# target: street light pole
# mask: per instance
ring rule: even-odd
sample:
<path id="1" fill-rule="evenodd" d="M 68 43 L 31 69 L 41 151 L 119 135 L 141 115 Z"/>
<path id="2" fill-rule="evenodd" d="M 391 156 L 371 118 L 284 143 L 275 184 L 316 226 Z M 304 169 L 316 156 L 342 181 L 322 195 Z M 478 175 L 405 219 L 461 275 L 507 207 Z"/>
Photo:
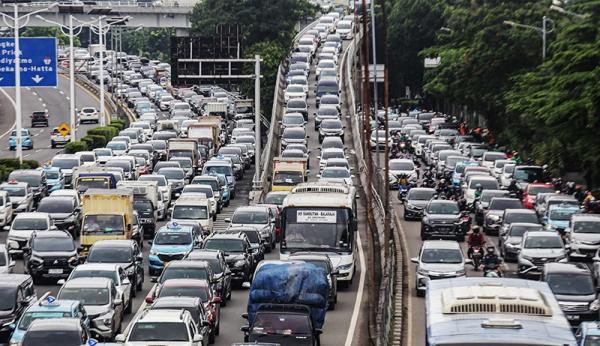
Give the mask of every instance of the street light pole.
<path id="1" fill-rule="evenodd" d="M 555 25 L 553 20 L 543 15 L 542 22 L 542 28 L 538 27 L 529 25 L 522 24 L 511 21 L 505 20 L 503 23 L 512 27 L 516 27 L 521 28 L 534 30 L 542 35 L 542 57 L 544 61 L 546 58 L 547 33 L 548 34 L 554 31 Z M 547 23 L 550 23 L 552 27 L 549 31 L 548 29 Z"/>
<path id="2" fill-rule="evenodd" d="M 373 113 L 376 124 L 379 124 L 378 115 L 378 95 L 377 72 L 377 64 L 376 43 L 376 39 L 375 12 L 375 0 L 371 0 L 370 9 L 371 18 L 372 42 L 372 47 L 373 71 L 374 69 L 373 78 L 373 103 L 374 111 Z M 375 129 L 376 143 L 375 149 L 376 151 L 376 163 L 377 171 L 379 171 L 380 167 L 379 133 L 378 128 Z"/>
<path id="3" fill-rule="evenodd" d="M 255 169 L 254 186 L 257 187 L 260 182 L 260 173 L 261 169 L 260 165 L 261 149 L 261 139 L 260 132 L 261 127 L 260 108 L 260 85 L 261 69 L 260 62 L 261 64 L 261 59 L 260 55 L 255 55 L 255 119 Z"/>
<path id="4" fill-rule="evenodd" d="M 104 45 L 103 47 L 104 41 L 104 34 L 102 26 L 102 20 L 105 18 L 101 17 L 98 20 L 99 42 L 100 54 L 99 52 L 100 66 L 100 70 L 99 74 L 100 82 L 100 126 L 105 126 L 105 120 L 106 120 L 104 112 L 105 105 L 104 104 L 104 55 Z"/>
<path id="5" fill-rule="evenodd" d="M 4 13 L 1 13 L 3 20 L 7 27 L 11 27 L 9 21 L 13 21 L 14 37 L 15 41 L 14 48 L 15 72 L 15 95 L 16 139 L 15 138 L 16 144 L 15 148 L 16 152 L 16 156 L 21 164 L 23 160 L 22 149 L 22 111 L 21 92 L 20 59 L 21 54 L 19 41 L 20 19 L 24 20 L 24 26 L 26 26 L 31 16 L 44 11 L 48 11 L 58 5 L 58 3 L 54 3 L 48 7 L 26 14 L 19 18 L 18 9 L 18 1 L 14 1 L 13 6 L 13 18 Z"/>

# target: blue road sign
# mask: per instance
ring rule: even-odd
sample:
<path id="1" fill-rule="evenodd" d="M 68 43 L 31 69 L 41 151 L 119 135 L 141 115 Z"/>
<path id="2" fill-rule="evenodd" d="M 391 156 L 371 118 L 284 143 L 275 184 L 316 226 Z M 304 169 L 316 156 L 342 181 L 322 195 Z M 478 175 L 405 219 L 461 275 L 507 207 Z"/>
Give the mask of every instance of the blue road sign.
<path id="1" fill-rule="evenodd" d="M 57 85 L 57 65 L 56 38 L 50 37 L 41 37 L 37 38 L 20 38 L 19 42 L 21 52 L 20 56 L 21 86 L 30 87 L 48 87 Z M 15 41 L 14 37 L 4 37 L 0 39 L 0 87 L 15 87 Z"/>

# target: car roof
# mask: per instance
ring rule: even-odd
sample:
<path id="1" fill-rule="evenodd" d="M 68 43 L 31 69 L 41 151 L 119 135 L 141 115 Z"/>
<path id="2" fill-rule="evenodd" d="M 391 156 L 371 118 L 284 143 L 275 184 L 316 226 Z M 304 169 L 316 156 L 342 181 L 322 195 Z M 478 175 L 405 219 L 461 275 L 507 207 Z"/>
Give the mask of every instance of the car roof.
<path id="1" fill-rule="evenodd" d="M 40 299 L 39 301 L 34 304 L 30 305 L 27 309 L 28 312 L 46 311 L 50 310 L 71 311 L 76 306 L 80 305 L 80 300 L 62 300 L 56 299 L 50 303 L 44 299 Z"/>
<path id="2" fill-rule="evenodd" d="M 162 283 L 162 287 L 209 287 L 209 285 L 208 281 L 204 280 L 187 278 L 178 278 L 176 279 L 169 279 Z M 195 261 L 188 261 L 189 263 L 193 263 Z"/>
<path id="3" fill-rule="evenodd" d="M 135 241 L 136 240 L 98 240 L 91 246 L 94 247 L 132 247 Z"/>
<path id="4" fill-rule="evenodd" d="M 54 318 L 52 319 L 36 319 L 32 321 L 29 327 L 27 332 L 34 331 L 55 331 L 59 330 L 64 331 L 64 330 L 73 331 L 79 331 L 81 328 L 81 322 L 79 318 Z"/>
<path id="5" fill-rule="evenodd" d="M 167 297 L 161 297 L 156 299 L 151 306 L 151 308 L 158 307 L 171 307 L 176 308 L 191 307 L 195 307 L 200 306 L 201 302 L 200 298 L 196 297 L 186 297 L 188 296 L 176 297 L 169 296 Z"/>
<path id="6" fill-rule="evenodd" d="M 232 233 L 214 233 L 209 236 L 206 240 L 211 239 L 227 239 L 244 240 L 243 236 L 242 238 L 243 233 L 236 233 L 230 232 Z"/>
<path id="7" fill-rule="evenodd" d="M 559 237 L 558 233 L 545 231 L 530 231 L 532 232 L 527 232 L 524 234 L 528 236 L 526 237 L 539 237 L 552 236 Z"/>
<path id="8" fill-rule="evenodd" d="M 166 265 L 165 269 L 167 268 L 174 267 L 172 268 L 179 267 L 190 267 L 205 268 L 209 267 L 209 263 L 202 261 L 195 261 L 179 260 L 175 260 L 170 262 Z"/>
<path id="9" fill-rule="evenodd" d="M 234 212 L 234 214 L 239 211 L 261 211 L 266 212 L 268 211 L 268 207 L 264 206 L 260 206 L 254 205 L 256 206 L 241 206 L 237 208 Z"/>
<path id="10" fill-rule="evenodd" d="M 551 262 L 544 265 L 544 271 L 547 273 L 551 272 L 552 273 L 560 273 L 577 274 L 592 275 L 589 269 L 585 263 L 576 262 L 566 263 Z"/>
<path id="11" fill-rule="evenodd" d="M 531 209 L 521 208 L 517 208 L 513 209 L 505 209 L 505 213 L 514 213 L 529 214 L 533 214 L 537 215 L 535 211 Z"/>
<path id="12" fill-rule="evenodd" d="M 59 230 L 48 230 L 46 231 L 34 232 L 36 238 L 65 238 L 72 239 L 71 235 L 65 231 Z"/>
<path id="13" fill-rule="evenodd" d="M 457 241 L 441 240 L 428 240 L 423 242 L 422 247 L 424 249 L 455 249 L 460 250 L 460 246 Z"/>
<path id="14" fill-rule="evenodd" d="M 72 270 L 81 270 L 85 269 L 90 270 L 111 271 L 117 271 L 120 267 L 120 265 L 116 263 L 85 263 L 79 265 Z"/>
<path id="15" fill-rule="evenodd" d="M 149 309 L 142 314 L 134 323 L 159 322 L 184 322 L 183 316 L 189 315 L 189 312 L 181 309 L 165 309 L 155 310 Z"/>
<path id="16" fill-rule="evenodd" d="M 82 277 L 78 278 L 71 279 L 65 282 L 63 288 L 68 286 L 77 288 L 78 287 L 82 288 L 87 287 L 93 288 L 104 287 L 108 287 L 112 285 L 112 280 L 105 278 L 99 278 Z"/>
<path id="17" fill-rule="evenodd" d="M 435 192 L 437 191 L 433 188 L 418 187 L 410 189 L 410 191 L 414 191 L 419 192 L 419 191 L 424 192 Z"/>
<path id="18" fill-rule="evenodd" d="M 534 223 L 516 222 L 515 223 L 511 223 L 508 227 L 510 228 L 519 227 L 544 227 L 540 224 Z"/>
<path id="19" fill-rule="evenodd" d="M 49 214 L 44 212 L 23 212 L 16 215 L 15 218 L 36 218 L 40 219 L 45 218 L 49 218 Z"/>
<path id="20" fill-rule="evenodd" d="M 576 214 L 572 215 L 572 221 L 600 221 L 600 214 L 583 214 L 579 213 L 581 214 Z"/>

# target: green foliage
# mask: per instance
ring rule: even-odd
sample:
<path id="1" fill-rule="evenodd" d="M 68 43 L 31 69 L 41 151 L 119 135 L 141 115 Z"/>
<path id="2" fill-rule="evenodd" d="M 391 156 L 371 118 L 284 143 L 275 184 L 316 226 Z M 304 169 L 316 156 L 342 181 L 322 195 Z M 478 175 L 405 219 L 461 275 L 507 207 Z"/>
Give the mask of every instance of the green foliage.
<path id="1" fill-rule="evenodd" d="M 91 135 L 89 134 L 81 138 L 81 141 L 86 143 L 89 149 L 92 149 L 104 147 L 108 142 L 104 136 L 98 135 Z"/>
<path id="2" fill-rule="evenodd" d="M 112 120 L 110 124 L 109 125 L 114 127 L 118 129 L 120 131 L 127 127 L 128 124 L 127 123 L 125 120 L 121 120 L 117 119 L 118 120 Z"/>
<path id="3" fill-rule="evenodd" d="M 66 144 L 64 148 L 64 152 L 68 154 L 71 154 L 76 153 L 82 151 L 87 151 L 88 147 L 86 143 L 81 141 L 74 141 Z"/>
<path id="4" fill-rule="evenodd" d="M 112 126 L 106 126 L 102 127 L 96 127 L 89 130 L 88 129 L 87 135 L 96 135 L 105 138 L 106 142 L 108 142 L 114 137 L 118 134 L 119 130 L 116 127 Z"/>
<path id="5" fill-rule="evenodd" d="M 62 32 L 58 27 L 26 27 L 21 34 L 22 37 L 56 37 L 59 41 L 59 45 L 64 46 L 69 46 L 69 37 Z M 76 47 L 81 45 L 79 38 L 76 35 L 74 38 L 74 46 Z"/>
<path id="6" fill-rule="evenodd" d="M 163 61 L 168 61 L 170 57 L 170 38 L 174 33 L 174 28 L 144 28 L 138 31 L 127 32 L 122 34 L 122 40 L 123 50 L 132 54 L 136 54 L 147 57 L 150 59 L 155 59 Z"/>
<path id="7" fill-rule="evenodd" d="M 18 159 L 14 158 L 2 158 L 0 161 L 0 181 L 6 181 L 12 171 L 19 169 L 35 169 L 39 167 L 39 163 L 34 160 L 23 160 L 23 164 L 20 164 Z"/>

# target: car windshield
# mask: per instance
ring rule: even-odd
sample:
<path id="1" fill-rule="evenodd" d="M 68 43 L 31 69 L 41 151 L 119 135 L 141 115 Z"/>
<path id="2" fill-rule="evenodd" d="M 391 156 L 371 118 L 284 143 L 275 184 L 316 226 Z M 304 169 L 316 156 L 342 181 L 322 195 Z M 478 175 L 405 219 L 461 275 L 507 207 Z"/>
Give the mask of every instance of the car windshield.
<path id="1" fill-rule="evenodd" d="M 140 177 L 139 177 L 138 181 L 154 181 L 158 183 L 158 186 L 166 186 L 166 182 L 164 177 L 160 176 L 152 175 L 145 175 Z"/>
<path id="2" fill-rule="evenodd" d="M 61 200 L 50 198 L 43 198 L 40 202 L 37 209 L 38 212 L 57 213 L 64 213 L 69 214 L 74 211 L 74 202 L 66 200 Z"/>
<path id="3" fill-rule="evenodd" d="M 410 190 L 408 195 L 407 198 L 409 200 L 430 200 L 435 195 L 435 191 L 412 190 Z"/>
<path id="4" fill-rule="evenodd" d="M 585 346 L 599 346 L 600 344 L 600 335 L 587 335 L 585 338 L 584 342 L 580 345 Z"/>
<path id="5" fill-rule="evenodd" d="M 86 262 L 95 263 L 128 263 L 132 261 L 132 249 L 129 247 L 122 247 L 108 246 L 96 247 L 92 246 L 88 256 Z"/>
<path id="6" fill-rule="evenodd" d="M 72 317 L 70 312 L 48 311 L 41 311 L 39 312 L 28 312 L 23 315 L 19 321 L 18 328 L 19 330 L 26 331 L 29 327 L 32 321 L 39 319 L 48 319 L 57 318 Z"/>
<path id="7" fill-rule="evenodd" d="M 160 291 L 158 296 L 159 298 L 164 297 L 192 297 L 199 298 L 203 302 L 208 302 L 208 292 L 204 289 L 200 287 L 191 286 L 187 287 L 167 286 L 163 286 Z"/>
<path id="8" fill-rule="evenodd" d="M 141 322 L 135 323 L 130 333 L 128 340 L 130 342 L 188 342 L 188 331 L 185 323 L 179 322 L 162 322 Z"/>
<path id="9" fill-rule="evenodd" d="M 403 171 L 410 171 L 414 170 L 414 164 L 411 162 L 403 162 L 391 161 L 389 164 L 389 168 L 390 170 Z"/>
<path id="10" fill-rule="evenodd" d="M 26 130 L 22 130 L 21 132 L 21 136 L 29 136 L 29 132 Z M 16 129 L 15 131 L 14 129 L 11 133 L 12 138 L 13 137 L 16 137 L 17 133 Z"/>
<path id="11" fill-rule="evenodd" d="M 485 179 L 486 180 L 480 179 L 472 179 L 469 186 L 469 189 L 475 189 L 479 184 L 484 189 L 492 189 L 494 190 L 499 188 L 497 180 Z"/>
<path id="12" fill-rule="evenodd" d="M 12 187 L 4 186 L 2 189 L 2 190 L 7 192 L 9 196 L 17 197 L 21 197 L 26 196 L 27 189 L 23 187 Z"/>
<path id="13" fill-rule="evenodd" d="M 36 330 L 35 332 L 27 333 L 25 335 L 22 343 L 18 343 L 24 346 L 31 346 L 35 345 L 54 346 L 77 345 L 81 344 L 81 336 L 79 332 L 74 330 Z"/>
<path id="14" fill-rule="evenodd" d="M 287 107 L 290 108 L 299 109 L 306 108 L 306 104 L 304 100 L 301 100 L 293 99 L 289 101 L 288 100 Z"/>
<path id="15" fill-rule="evenodd" d="M 264 201 L 265 204 L 270 204 L 281 205 L 287 194 L 282 194 L 268 193 L 265 198 Z"/>
<path id="16" fill-rule="evenodd" d="M 531 196 L 531 195 L 536 196 L 540 193 L 552 193 L 556 191 L 550 186 L 529 186 L 528 191 L 527 189 L 527 194 Z"/>
<path id="17" fill-rule="evenodd" d="M 154 211 L 154 208 L 151 201 L 146 199 L 134 199 L 133 204 L 134 209 L 139 213 L 150 213 Z"/>
<path id="18" fill-rule="evenodd" d="M 181 168 L 190 168 L 192 167 L 192 163 L 191 160 L 171 160 L 174 161 L 179 162 Z"/>
<path id="19" fill-rule="evenodd" d="M 192 206 L 176 205 L 173 210 L 172 219 L 208 219 L 208 211 L 206 206 Z"/>
<path id="20" fill-rule="evenodd" d="M 591 275 L 587 275 L 566 273 L 554 273 L 552 274 L 548 274 L 546 280 L 552 291 L 556 295 L 594 295 L 596 292 Z"/>
<path id="21" fill-rule="evenodd" d="M 322 153 L 321 161 L 322 160 L 324 160 L 325 161 L 332 158 L 345 158 L 345 155 L 343 151 L 331 150 L 327 150 Z"/>
<path id="22" fill-rule="evenodd" d="M 74 159 L 63 158 L 59 158 L 57 159 L 53 159 L 52 162 L 52 167 L 55 167 L 65 169 L 72 169 L 80 165 L 79 159 L 73 158 Z"/>
<path id="23" fill-rule="evenodd" d="M 108 148 L 114 150 L 126 150 L 127 148 L 126 143 L 124 142 L 110 142 L 105 146 Z"/>
<path id="24" fill-rule="evenodd" d="M 322 178 L 349 178 L 350 174 L 347 170 L 343 169 L 324 169 L 321 175 Z"/>
<path id="25" fill-rule="evenodd" d="M 118 272 L 115 270 L 104 270 L 82 269 L 76 268 L 72 273 L 68 280 L 71 280 L 77 278 L 83 277 L 90 278 L 105 278 L 110 279 L 113 283 L 118 284 Z"/>
<path id="26" fill-rule="evenodd" d="M 531 183 L 535 181 L 543 181 L 544 177 L 543 169 L 535 167 L 531 167 L 529 168 L 516 168 L 513 175 L 514 179 Z"/>
<path id="27" fill-rule="evenodd" d="M 489 205 L 489 209 L 492 210 L 498 210 L 515 209 L 522 208 L 522 205 L 519 199 L 504 199 L 494 198 L 496 199 L 492 199 Z"/>
<path id="28" fill-rule="evenodd" d="M 260 313 L 255 316 L 252 331 L 252 333 L 263 334 L 293 335 L 298 334 L 311 334 L 310 320 L 308 315 L 283 313 Z"/>
<path id="29" fill-rule="evenodd" d="M 32 245 L 32 249 L 39 252 L 63 252 L 74 251 L 75 247 L 72 238 L 58 237 L 38 237 L 33 239 Z"/>
<path id="30" fill-rule="evenodd" d="M 549 211 L 549 219 L 554 220 L 563 221 L 567 221 L 571 219 L 571 216 L 580 212 L 580 208 L 568 208 L 566 209 L 554 208 Z"/>
<path id="31" fill-rule="evenodd" d="M 486 153 L 485 158 L 484 156 L 484 161 L 493 162 L 494 162 L 497 160 L 502 160 L 506 158 L 506 155 L 503 153 Z"/>
<path id="32" fill-rule="evenodd" d="M 237 224 L 268 224 L 268 216 L 267 212 L 263 211 L 249 211 L 239 210 L 234 213 L 231 222 Z"/>
<path id="33" fill-rule="evenodd" d="M 38 187 L 40 183 L 41 179 L 40 176 L 34 175 L 20 174 L 13 177 L 14 176 L 9 176 L 9 180 L 14 178 L 16 181 L 28 183 L 30 187 Z"/>
<path id="34" fill-rule="evenodd" d="M 122 216 L 118 215 L 87 215 L 84 219 L 83 232 L 87 234 L 115 234 L 115 235 L 124 233 L 124 220 Z"/>
<path id="35" fill-rule="evenodd" d="M 561 238 L 557 236 L 535 236 L 531 237 L 527 237 L 524 246 L 525 248 L 540 249 L 544 249 L 557 248 L 559 249 L 563 247 L 563 244 Z"/>
<path id="36" fill-rule="evenodd" d="M 542 231 L 543 229 L 541 225 L 539 226 L 515 226 L 511 227 L 510 232 L 510 236 L 515 237 L 522 237 L 525 232 L 536 231 Z"/>
<path id="37" fill-rule="evenodd" d="M 301 172 L 293 171 L 289 172 L 283 171 L 276 171 L 273 178 L 273 183 L 279 185 L 287 184 L 291 185 L 295 185 L 300 183 L 303 182 L 303 178 Z"/>
<path id="38" fill-rule="evenodd" d="M 342 123 L 339 121 L 323 121 L 321 124 L 321 128 L 326 129 L 342 129 Z"/>
<path id="39" fill-rule="evenodd" d="M 204 248 L 207 249 L 221 250 L 225 252 L 244 252 L 243 241 L 235 239 L 207 239 L 204 244 Z"/>
<path id="40" fill-rule="evenodd" d="M 427 212 L 430 214 L 458 214 L 460 211 L 457 204 L 455 203 L 430 203 Z"/>
<path id="41" fill-rule="evenodd" d="M 156 235 L 154 240 L 154 244 L 159 245 L 187 245 L 191 244 L 192 240 L 191 234 L 188 232 L 169 232 L 161 231 Z"/>
<path id="42" fill-rule="evenodd" d="M 225 166 L 210 166 L 206 167 L 205 165 L 205 170 L 202 174 L 209 174 L 207 175 L 214 174 L 223 174 L 227 176 L 232 176 L 231 167 Z"/>
<path id="43" fill-rule="evenodd" d="M 509 224 L 514 222 L 525 223 L 538 223 L 538 219 L 536 214 L 533 212 L 531 213 L 510 213 L 506 216 L 505 221 L 505 222 Z"/>
<path id="44" fill-rule="evenodd" d="M 290 139 L 304 139 L 305 137 L 305 132 L 301 130 L 299 131 L 298 131 L 295 129 L 288 129 L 290 130 L 285 130 L 282 136 L 282 138 Z"/>
<path id="45" fill-rule="evenodd" d="M 100 305 L 107 305 L 109 301 L 109 292 L 107 288 L 79 287 L 73 288 L 67 287 L 63 287 L 60 291 L 57 299 L 64 300 L 77 300 L 81 302 L 84 306 L 87 305 L 97 306 Z"/>
<path id="46" fill-rule="evenodd" d="M 168 179 L 174 179 L 181 180 L 185 178 L 185 174 L 183 170 L 181 169 L 160 169 L 158 173 L 159 174 L 164 176 Z"/>
<path id="47" fill-rule="evenodd" d="M 507 192 L 503 191 L 497 191 L 499 192 L 493 191 L 493 192 L 489 190 L 487 191 L 483 191 L 480 200 L 482 202 L 489 202 L 495 197 L 505 197 L 507 194 Z"/>
<path id="48" fill-rule="evenodd" d="M 421 258 L 421 262 L 426 263 L 462 263 L 462 255 L 460 250 L 454 249 L 424 249 Z"/>
<path id="49" fill-rule="evenodd" d="M 166 281 L 170 279 L 188 279 L 209 280 L 208 273 L 207 269 L 203 267 L 167 267 L 163 272 L 163 273 L 160 277 L 160 283 L 164 283 Z"/>
<path id="50" fill-rule="evenodd" d="M 47 230 L 49 227 L 47 219 L 43 218 L 18 218 L 14 220 L 11 230 Z"/>
<path id="51" fill-rule="evenodd" d="M 287 92 L 296 93 L 304 93 L 304 88 L 302 86 L 296 85 L 291 85 L 287 87 Z"/>
<path id="52" fill-rule="evenodd" d="M 46 174 L 46 178 L 49 179 L 54 180 L 59 179 L 60 176 L 59 172 L 55 171 L 47 171 Z"/>

